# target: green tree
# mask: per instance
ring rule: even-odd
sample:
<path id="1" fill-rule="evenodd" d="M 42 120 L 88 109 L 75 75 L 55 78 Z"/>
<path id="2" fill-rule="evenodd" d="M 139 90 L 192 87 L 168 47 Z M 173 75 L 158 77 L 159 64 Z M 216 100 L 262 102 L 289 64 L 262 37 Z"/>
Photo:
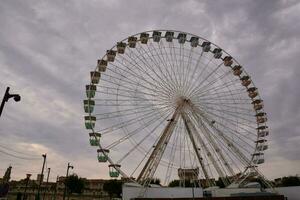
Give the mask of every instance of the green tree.
<path id="1" fill-rule="evenodd" d="M 185 187 L 199 187 L 199 182 L 197 180 L 193 181 L 189 180 L 185 180 L 184 183 Z M 170 182 L 168 186 L 171 187 L 179 187 L 180 185 L 180 180 L 174 180 Z"/>
<path id="2" fill-rule="evenodd" d="M 283 177 L 282 179 L 282 183 L 281 181 L 282 186 L 286 187 L 291 186 L 300 186 L 300 178 L 296 176 L 290 176 L 288 177 Z"/>
<path id="3" fill-rule="evenodd" d="M 150 184 L 155 184 L 160 185 L 161 180 L 158 178 L 152 178 L 150 182 Z"/>
<path id="4" fill-rule="evenodd" d="M 83 192 L 85 185 L 85 179 L 78 177 L 78 175 L 74 174 L 73 174 L 69 176 L 65 179 L 65 183 L 68 193 L 70 194 L 75 193 L 79 194 L 83 193 Z"/>
<path id="5" fill-rule="evenodd" d="M 109 194 L 110 198 L 115 197 L 121 197 L 122 189 L 122 182 L 119 180 L 111 179 L 113 180 L 109 180 L 105 182 L 103 186 L 103 190 L 105 191 Z"/>

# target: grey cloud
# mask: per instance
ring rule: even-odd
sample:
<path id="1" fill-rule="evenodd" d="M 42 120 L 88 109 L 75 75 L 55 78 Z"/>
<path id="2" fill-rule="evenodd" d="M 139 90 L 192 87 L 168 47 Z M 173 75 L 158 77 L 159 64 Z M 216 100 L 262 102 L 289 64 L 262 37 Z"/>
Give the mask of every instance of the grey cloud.
<path id="1" fill-rule="evenodd" d="M 83 127 L 83 119 L 82 100 L 84 96 L 84 86 L 89 80 L 89 71 L 95 67 L 96 60 L 118 41 L 137 32 L 154 29 L 175 29 L 197 34 L 219 45 L 235 57 L 245 68 L 256 84 L 265 102 L 265 107 L 268 114 L 271 131 L 271 138 L 274 150 L 269 154 L 270 159 L 283 157 L 292 160 L 299 161 L 299 152 L 291 139 L 299 137 L 300 128 L 298 124 L 300 117 L 299 110 L 300 104 L 299 83 L 300 67 L 299 48 L 300 19 L 299 15 L 300 5 L 298 1 L 240 1 L 236 0 L 226 1 L 150 1 L 66 1 L 34 1 L 8 0 L 1 2 L 0 10 L 0 68 L 4 73 L 0 73 L 1 91 L 4 91 L 6 85 L 11 85 L 20 93 L 27 91 L 24 95 L 24 99 L 17 105 L 11 103 L 5 108 L 4 117 L 0 122 L 0 131 L 1 141 L 11 141 L 31 143 L 39 143 L 63 156 L 61 161 L 66 163 L 70 160 L 77 160 L 75 164 L 97 171 L 99 167 L 95 160 L 95 152 L 88 145 L 87 133 Z M 82 170 L 82 176 L 96 176 L 89 170 Z M 85 163 L 94 163 L 92 167 L 84 164 L 79 158 L 89 159 Z M 270 176 L 274 175 L 275 169 L 265 172 Z M 64 170 L 61 165 L 57 173 L 64 174 Z M 45 106 L 37 104 L 41 101 L 45 101 Z M 106 166 L 102 166 L 101 171 L 106 172 Z M 67 105 L 56 104 L 55 100 Z M 10 80 L 2 74 L 9 74 Z M 67 115 L 63 117 L 64 108 Z M 0 169 L 5 168 L 1 162 Z M 290 171 L 286 173 L 297 173 Z"/>

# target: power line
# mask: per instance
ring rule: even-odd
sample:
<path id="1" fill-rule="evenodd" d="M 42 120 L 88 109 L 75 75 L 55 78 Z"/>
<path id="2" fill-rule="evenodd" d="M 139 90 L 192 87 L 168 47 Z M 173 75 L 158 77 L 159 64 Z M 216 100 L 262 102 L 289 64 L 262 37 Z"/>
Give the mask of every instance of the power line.
<path id="1" fill-rule="evenodd" d="M 0 150 L 0 153 L 2 153 L 6 155 L 20 159 L 27 160 L 40 160 L 40 158 L 35 158 L 25 157 L 19 156 L 11 153 L 5 152 L 7 151 Z"/>
<path id="2" fill-rule="evenodd" d="M 3 149 L 11 151 L 15 153 L 21 154 L 32 157 L 39 157 L 39 156 L 31 154 L 32 155 L 18 151 L 15 150 L 5 146 L 1 144 L 0 143 L 0 147 L 5 148 Z"/>

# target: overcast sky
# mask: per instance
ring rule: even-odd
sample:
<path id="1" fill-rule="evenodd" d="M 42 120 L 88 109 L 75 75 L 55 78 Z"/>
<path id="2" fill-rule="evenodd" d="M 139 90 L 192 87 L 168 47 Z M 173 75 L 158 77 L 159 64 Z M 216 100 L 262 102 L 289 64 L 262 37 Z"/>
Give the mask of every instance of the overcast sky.
<path id="1" fill-rule="evenodd" d="M 251 76 L 265 102 L 265 110 L 268 114 L 270 131 L 269 143 L 270 147 L 265 156 L 267 162 L 259 168 L 269 179 L 287 175 L 300 174 L 300 66 L 300 2 L 284 0 L 219 0 L 215 1 L 163 0 L 143 1 L 119 0 L 71 0 L 67 1 L 49 0 L 0 0 L 0 91 L 1 99 L 7 86 L 11 86 L 11 92 L 19 93 L 23 99 L 17 104 L 11 99 L 6 105 L 0 121 L 0 173 L 1 177 L 8 165 L 13 165 L 12 175 L 14 179 L 24 178 L 26 173 L 33 173 L 35 178 L 42 165 L 41 153 L 47 153 L 47 166 L 53 170 L 50 177 L 53 181 L 57 175 L 64 175 L 68 161 L 75 166 L 73 171 L 81 176 L 91 178 L 107 178 L 108 170 L 107 165 L 99 165 L 96 159 L 95 150 L 89 146 L 87 133 L 84 127 L 82 101 L 85 97 L 85 84 L 89 82 L 89 71 L 95 67 L 97 59 L 105 54 L 106 50 L 112 47 L 116 42 L 136 33 L 156 29 L 170 29 L 188 32 L 201 36 L 219 45 L 240 62 Z M 11 157 L 5 153 L 11 154 L 32 159 L 32 160 Z"/>

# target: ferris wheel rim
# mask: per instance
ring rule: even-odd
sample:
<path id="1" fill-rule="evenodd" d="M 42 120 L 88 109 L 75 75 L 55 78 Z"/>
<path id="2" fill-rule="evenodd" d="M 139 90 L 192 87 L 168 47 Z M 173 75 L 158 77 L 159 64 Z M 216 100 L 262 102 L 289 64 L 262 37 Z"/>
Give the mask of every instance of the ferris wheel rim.
<path id="1" fill-rule="evenodd" d="M 164 31 L 164 32 L 168 31 L 172 31 L 178 33 L 185 33 L 191 36 L 194 36 L 199 38 L 203 40 L 203 41 L 207 41 L 211 43 L 212 45 L 221 49 L 226 55 L 231 56 L 231 55 L 224 50 L 222 48 L 206 39 L 197 35 L 186 32 L 179 31 L 173 30 L 151 30 L 147 31 L 135 34 L 125 38 L 119 42 L 123 42 L 127 40 L 129 39 L 127 38 L 137 36 L 143 33 L 152 33 L 155 31 Z M 127 177 L 129 176 L 121 170 L 119 166 L 117 169 L 124 177 L 131 179 L 131 177 Z M 110 157 L 108 161 L 112 164 L 110 165 L 115 165 L 117 164 L 110 159 Z M 256 114 L 260 113 L 261 111 L 264 112 L 264 111 L 263 107 L 260 111 L 254 110 Z M 250 77 L 247 72 L 243 68 L 243 73 Z M 240 65 L 238 61 L 234 58 L 232 57 L 236 64 Z M 117 45 L 114 45 L 110 50 L 116 49 Z M 250 163 L 254 162 L 253 161 L 254 157 L 253 154 Z M 105 55 L 100 59 L 105 59 L 106 55 L 105 53 Z M 255 87 L 255 85 L 252 81 L 251 85 Z M 258 99 L 261 99 L 259 93 L 258 94 Z M 92 128 L 92 132 L 94 133 L 95 132 L 94 128 Z M 99 148 L 102 149 L 102 148 L 99 142 Z M 91 80 L 90 86 L 91 85 L 94 85 Z M 90 112 L 89 114 L 90 118 L 92 115 Z M 93 98 L 88 98 L 88 100 L 91 100 Z M 258 142 L 255 147 L 256 150 L 256 148 L 258 144 Z M 95 70 L 96 72 L 97 70 L 97 66 Z M 258 134 L 256 139 L 258 140 Z M 257 122 L 257 127 L 259 126 Z M 151 38 L 153 37 L 149 37 L 149 39 Z M 162 38 L 164 38 L 163 35 Z M 247 85 L 246 88 L 248 88 Z M 138 42 L 140 41 L 139 39 Z M 127 43 L 126 46 L 128 45 Z M 174 39 L 176 39 L 175 37 Z"/>

